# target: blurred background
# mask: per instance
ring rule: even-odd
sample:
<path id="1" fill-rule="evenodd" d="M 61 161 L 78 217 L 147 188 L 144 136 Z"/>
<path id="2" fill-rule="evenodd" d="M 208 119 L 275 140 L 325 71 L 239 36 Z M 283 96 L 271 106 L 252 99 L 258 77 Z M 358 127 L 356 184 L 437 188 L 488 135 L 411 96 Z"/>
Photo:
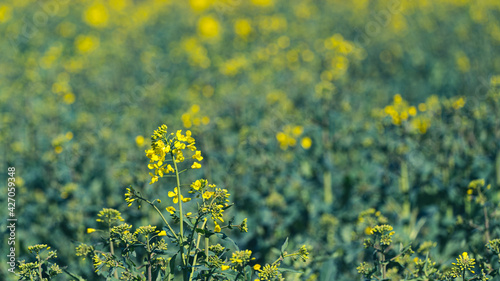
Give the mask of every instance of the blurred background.
<path id="1" fill-rule="evenodd" d="M 379 223 L 392 223 L 400 239 L 417 246 L 426 241 L 438 242 L 432 253 L 436 261 L 449 264 L 458 253 L 482 250 L 481 235 L 460 223 L 478 210 L 466 208 L 466 187 L 471 180 L 483 177 L 493 190 L 492 200 L 498 204 L 500 179 L 500 126 L 500 1 L 439 0 L 429 1 L 389 0 L 317 1 L 279 0 L 193 0 L 187 1 L 143 0 L 75 1 L 61 0 L 0 1 L 0 182 L 7 183 L 7 167 L 16 167 L 16 250 L 19 259 L 33 260 L 27 252 L 28 245 L 44 243 L 58 250 L 59 264 L 90 280 L 97 280 L 91 262 L 75 256 L 74 248 L 81 242 L 90 242 L 87 227 L 100 228 L 95 220 L 97 212 L 106 206 L 121 211 L 127 222 L 136 226 L 162 223 L 152 210 L 127 208 L 124 199 L 125 188 L 131 186 L 154 198 L 166 199 L 172 184 L 166 179 L 150 186 L 145 150 L 150 146 L 150 134 L 163 123 L 171 130 L 191 129 L 205 158 L 200 172 L 185 176 L 184 182 L 202 177 L 230 191 L 235 206 L 231 212 L 238 221 L 248 216 L 249 232 L 235 237 L 241 248 L 251 249 L 260 262 L 274 260 L 283 241 L 289 236 L 290 250 L 304 244 L 310 245 L 311 261 L 287 264 L 305 273 L 288 275 L 286 280 L 359 280 L 356 267 L 366 256 L 362 238 L 367 228 Z M 7 190 L 2 191 L 0 252 L 7 253 Z M 1 255 L 0 278 L 4 280 L 16 280 L 7 271 L 7 256 Z M 492 230 L 498 215 L 492 217 Z"/>

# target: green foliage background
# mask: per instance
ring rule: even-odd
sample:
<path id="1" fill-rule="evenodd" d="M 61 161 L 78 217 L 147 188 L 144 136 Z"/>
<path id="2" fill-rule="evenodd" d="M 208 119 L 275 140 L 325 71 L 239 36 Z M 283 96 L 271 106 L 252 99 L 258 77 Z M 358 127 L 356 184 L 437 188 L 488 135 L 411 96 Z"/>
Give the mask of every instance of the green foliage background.
<path id="1" fill-rule="evenodd" d="M 93 281 L 92 264 L 78 260 L 73 251 L 77 241 L 88 241 L 87 227 L 99 228 L 94 215 L 104 207 L 119 209 L 130 224 L 162 224 L 152 212 L 127 208 L 122 196 L 129 184 L 166 201 L 173 184 L 159 183 L 150 185 L 145 153 L 151 132 L 163 123 L 174 129 L 191 129 L 205 157 L 200 175 L 231 192 L 237 220 L 248 217 L 249 233 L 237 238 L 242 248 L 250 248 L 259 259 L 269 259 L 288 236 L 291 247 L 305 243 L 312 247 L 310 264 L 295 266 L 304 270 L 303 275 L 290 275 L 287 280 L 357 280 L 356 265 L 366 257 L 361 240 L 365 228 L 357 215 L 372 207 L 387 217 L 402 240 L 417 244 L 430 240 L 438 242 L 434 258 L 445 265 L 461 252 L 483 252 L 482 235 L 465 223 L 479 211 L 466 206 L 467 183 L 480 177 L 493 186 L 492 208 L 497 207 L 500 197 L 499 111 L 500 101 L 500 3 L 494 0 L 384 1 L 213 0 L 173 1 L 111 1 L 24 0 L 0 2 L 0 164 L 0 181 L 6 183 L 8 166 L 16 167 L 17 194 L 16 199 L 16 252 L 19 258 L 29 259 L 26 246 L 43 242 L 58 250 L 59 264 Z M 6 219 L 2 219 L 0 279 L 12 278 L 6 267 L 7 238 Z M 396 122 L 390 106 L 402 108 L 397 117 L 414 105 L 418 113 Z M 7 203 L 1 204 L 0 217 L 7 218 Z M 498 225 L 498 213 L 492 214 L 492 230 Z M 499 230 L 494 230 L 491 238 L 499 238 Z M 6 190 L 0 196 L 6 203 Z"/>

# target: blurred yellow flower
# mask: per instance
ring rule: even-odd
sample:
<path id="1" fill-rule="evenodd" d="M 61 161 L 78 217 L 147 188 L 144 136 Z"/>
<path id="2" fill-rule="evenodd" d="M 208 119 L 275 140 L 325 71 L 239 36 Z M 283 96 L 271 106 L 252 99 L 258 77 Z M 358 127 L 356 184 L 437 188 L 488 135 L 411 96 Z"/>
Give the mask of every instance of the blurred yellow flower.
<path id="1" fill-rule="evenodd" d="M 247 66 L 248 62 L 244 56 L 239 56 L 237 57 L 229 60 L 223 63 L 220 67 L 220 72 L 228 76 L 233 76 L 237 74 L 243 69 Z"/>
<path id="2" fill-rule="evenodd" d="M 96 3 L 88 8 L 84 13 L 84 19 L 87 24 L 92 26 L 95 27 L 103 27 L 107 26 L 108 22 L 108 13 L 107 9 L 104 5 L 100 3 Z"/>
<path id="3" fill-rule="evenodd" d="M 77 37 L 75 41 L 75 45 L 77 49 L 80 53 L 88 53 L 93 51 L 99 47 L 99 40 L 100 39 L 95 36 L 91 35 L 81 35 Z"/>
<path id="4" fill-rule="evenodd" d="M 65 135 L 65 136 L 67 140 L 71 140 L 73 137 L 73 133 L 71 132 L 67 132 Z"/>
<path id="5" fill-rule="evenodd" d="M 230 268 L 230 266 L 226 265 L 222 265 L 221 268 L 222 271 L 224 271 Z M 219 231 L 221 230 L 217 231 L 215 232 L 221 232 Z"/>
<path id="6" fill-rule="evenodd" d="M 109 4 L 111 8 L 117 11 L 121 11 L 126 8 L 126 7 L 130 5 L 130 1 L 128 0 L 109 0 Z"/>
<path id="7" fill-rule="evenodd" d="M 212 5 L 213 0 L 190 0 L 189 3 L 191 7 L 194 11 L 201 11 L 205 10 L 210 7 L 211 3 Z"/>
<path id="8" fill-rule="evenodd" d="M 87 228 L 87 233 L 89 233 L 89 234 L 94 232 L 97 230 L 93 228 Z"/>
<path id="9" fill-rule="evenodd" d="M 195 104 L 191 106 L 191 111 L 192 113 L 196 113 L 199 112 L 200 108 L 201 107 L 197 104 Z"/>
<path id="10" fill-rule="evenodd" d="M 200 169 L 201 168 L 201 164 L 200 164 L 196 162 L 195 161 L 191 167 L 193 169 Z"/>
<path id="11" fill-rule="evenodd" d="M 273 0 L 252 0 L 252 4 L 256 5 L 257 6 L 269 6 L 273 4 Z"/>
<path id="12" fill-rule="evenodd" d="M 250 21 L 246 19 L 237 19 L 234 25 L 234 29 L 236 34 L 243 38 L 245 38 L 251 33 L 252 29 L 251 24 L 250 26 Z"/>
<path id="13" fill-rule="evenodd" d="M 459 52 L 456 56 L 456 62 L 458 69 L 462 72 L 468 72 L 470 69 L 470 62 L 468 57 L 463 52 Z"/>
<path id="14" fill-rule="evenodd" d="M 221 31 L 221 28 L 219 23 L 214 17 L 210 16 L 203 16 L 198 22 L 198 29 L 199 33 L 202 37 L 209 38 L 214 38 L 219 36 Z"/>
<path id="15" fill-rule="evenodd" d="M 159 236 L 166 236 L 166 234 L 167 236 L 166 231 L 163 230 L 159 232 L 158 235 Z"/>
<path id="16" fill-rule="evenodd" d="M 309 62 L 313 61 L 315 56 L 313 52 L 311 50 L 307 49 L 303 51 L 301 52 L 303 53 L 301 53 L 303 61 L 308 62 Z"/>
<path id="17" fill-rule="evenodd" d="M 403 100 L 400 94 L 396 94 L 394 97 L 394 104 L 396 105 L 402 103 Z"/>
<path id="18" fill-rule="evenodd" d="M 293 135 L 297 136 L 301 134 L 302 134 L 303 130 L 303 127 L 301 126 L 295 126 L 292 131 Z"/>
<path id="19" fill-rule="evenodd" d="M 290 43 L 290 41 L 289 37 L 285 36 L 280 36 L 282 37 L 278 38 L 277 43 L 280 48 L 284 49 L 288 47 L 289 47 Z"/>
<path id="20" fill-rule="evenodd" d="M 312 143 L 312 141 L 310 137 L 305 137 L 301 139 L 301 146 L 305 149 L 309 149 L 311 147 Z"/>
<path id="21" fill-rule="evenodd" d="M 408 111 L 408 114 L 412 116 L 415 116 L 417 113 L 417 111 L 415 107 L 413 106 L 411 106 Z"/>
<path id="22" fill-rule="evenodd" d="M 464 107 L 465 103 L 465 99 L 462 97 L 460 97 L 460 98 L 455 101 L 454 101 L 452 105 L 455 110 L 457 110 L 463 107 Z"/>
<path id="23" fill-rule="evenodd" d="M 75 95 L 72 93 L 66 93 L 63 98 L 64 102 L 65 103 L 67 104 L 71 104 L 75 102 Z"/>
<path id="24" fill-rule="evenodd" d="M 145 141 L 145 138 L 141 135 L 137 135 L 135 139 L 137 146 L 139 146 L 139 147 L 143 145 Z"/>
<path id="25" fill-rule="evenodd" d="M 54 149 L 54 151 L 58 154 L 62 153 L 63 149 L 61 146 L 56 146 Z"/>
<path id="26" fill-rule="evenodd" d="M 11 10 L 12 10 L 9 6 L 5 5 L 0 5 L 0 23 L 2 23 L 8 21 L 11 17 Z"/>

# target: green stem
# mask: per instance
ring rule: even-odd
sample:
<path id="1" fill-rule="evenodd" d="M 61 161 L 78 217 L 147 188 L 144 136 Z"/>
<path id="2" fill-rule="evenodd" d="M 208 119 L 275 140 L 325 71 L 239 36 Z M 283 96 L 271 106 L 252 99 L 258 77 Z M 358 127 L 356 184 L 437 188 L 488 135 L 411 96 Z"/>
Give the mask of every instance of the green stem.
<path id="1" fill-rule="evenodd" d="M 381 253 L 381 260 L 382 268 L 381 266 L 382 274 L 382 280 L 385 280 L 386 278 L 386 270 L 385 255 L 383 251 Z"/>
<path id="2" fill-rule="evenodd" d="M 209 237 L 205 237 L 205 249 L 206 261 L 208 264 L 209 250 Z"/>
<path id="3" fill-rule="evenodd" d="M 486 242 L 487 244 L 490 240 L 489 224 L 489 220 L 487 210 L 486 205 L 483 205 L 483 209 L 485 220 L 485 234 Z"/>
<path id="4" fill-rule="evenodd" d="M 152 273 L 151 266 L 152 268 L 151 259 L 152 255 L 150 247 L 149 234 L 146 238 L 147 242 L 147 248 L 146 246 L 148 257 L 147 255 L 148 261 L 147 269 L 148 273 L 148 281 L 152 281 Z"/>
<path id="5" fill-rule="evenodd" d="M 109 237 L 110 247 L 110 251 L 113 257 L 114 255 L 114 247 L 111 236 L 111 226 L 109 223 L 108 228 Z M 115 269 L 114 274 L 115 278 L 118 279 L 118 274 L 116 270 Z"/>
<path id="6" fill-rule="evenodd" d="M 178 238 L 174 231 L 169 224 L 159 209 L 151 202 L 147 200 L 145 200 L 146 202 L 152 206 L 153 206 L 153 207 L 158 213 L 161 217 L 164 222 L 167 226 L 176 239 L 178 239 Z"/>
<path id="7" fill-rule="evenodd" d="M 42 263 L 40 259 L 39 254 L 37 254 L 38 258 L 37 256 L 38 262 L 38 266 L 39 272 L 38 270 L 40 280 L 43 280 L 42 273 L 42 269 L 41 267 Z"/>
<path id="8" fill-rule="evenodd" d="M 201 234 L 199 233 L 198 232 L 198 237 L 196 245 L 192 267 L 191 276 L 190 274 L 189 281 L 191 281 L 192 280 L 194 273 L 197 260 L 197 254 L 196 252 L 198 249 L 201 238 Z M 207 220 L 205 220 L 201 228 L 202 229 L 204 229 L 206 224 Z M 197 223 L 195 226 L 196 227 Z M 194 233 L 194 230 L 193 231 Z"/>
<path id="9" fill-rule="evenodd" d="M 177 184 L 177 196 L 179 208 L 180 228 L 180 234 L 178 238 L 181 254 L 181 258 L 183 266 L 185 268 L 187 264 L 187 262 L 186 258 L 184 254 L 183 235 L 183 217 L 182 202 L 181 197 L 182 199 L 180 184 L 179 172 L 176 164 L 176 160 L 174 155 L 172 152 L 171 156 L 173 161 Z M 183 269 L 184 273 L 186 269 Z"/>

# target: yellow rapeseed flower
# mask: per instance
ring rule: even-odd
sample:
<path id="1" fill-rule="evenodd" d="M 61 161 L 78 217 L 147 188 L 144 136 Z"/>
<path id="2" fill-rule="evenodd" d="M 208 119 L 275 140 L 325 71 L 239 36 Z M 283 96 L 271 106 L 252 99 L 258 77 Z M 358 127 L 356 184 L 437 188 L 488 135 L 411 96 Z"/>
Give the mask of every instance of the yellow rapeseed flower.
<path id="1" fill-rule="evenodd" d="M 0 5 L 0 23 L 2 23 L 8 21 L 11 17 L 11 7 L 10 7 L 6 5 Z"/>
<path id="2" fill-rule="evenodd" d="M 210 7 L 211 3 L 212 5 L 213 0 L 190 0 L 189 3 L 191 7 L 192 10 L 197 11 L 203 11 Z"/>
<path id="3" fill-rule="evenodd" d="M 126 8 L 126 7 L 130 5 L 130 0 L 110 0 L 109 3 L 110 7 L 115 10 L 117 11 L 121 11 Z"/>
<path id="4" fill-rule="evenodd" d="M 301 139 L 301 146 L 305 149 L 309 149 L 311 147 L 312 143 L 312 141 L 310 137 L 305 137 Z"/>
<path id="5" fill-rule="evenodd" d="M 417 113 L 417 111 L 415 107 L 413 106 L 411 106 L 408 110 L 408 114 L 411 116 L 415 116 Z"/>
<path id="6" fill-rule="evenodd" d="M 250 21 L 246 19 L 237 19 L 234 25 L 234 29 L 236 34 L 243 38 L 247 38 L 250 33 L 251 33 L 252 29 L 251 24 L 250 26 Z"/>
<path id="7" fill-rule="evenodd" d="M 196 151 L 194 155 L 193 154 L 192 158 L 197 160 L 198 161 L 204 160 L 203 159 L 203 157 L 201 155 L 201 151 Z"/>
<path id="8" fill-rule="evenodd" d="M 198 31 L 201 36 L 205 38 L 214 38 L 219 36 L 221 31 L 221 28 L 219 23 L 214 17 L 210 16 L 203 16 L 198 22 Z"/>
<path id="9" fill-rule="evenodd" d="M 257 6 L 269 6 L 273 5 L 273 0 L 252 0 L 252 4 L 256 5 Z"/>
<path id="10" fill-rule="evenodd" d="M 215 222 L 215 226 L 214 231 L 218 233 L 221 232 L 221 227 L 216 223 L 218 222 Z"/>
<path id="11" fill-rule="evenodd" d="M 200 164 L 196 162 L 195 161 L 191 167 L 193 169 L 200 169 L 201 168 L 201 164 Z"/>
<path id="12" fill-rule="evenodd" d="M 81 35 L 77 37 L 75 41 L 75 45 L 77 49 L 80 53 L 89 53 L 93 51 L 99 47 L 99 38 L 95 36 L 91 35 Z"/>
<path id="13" fill-rule="evenodd" d="M 172 191 L 168 191 L 168 197 L 173 197 L 173 202 L 174 204 L 178 203 L 178 192 L 177 187 L 175 187 L 173 193 Z"/>
<path id="14" fill-rule="evenodd" d="M 173 213 L 177 210 L 172 206 L 167 207 L 166 210 L 171 214 L 175 214 Z"/>
<path id="15" fill-rule="evenodd" d="M 214 193 L 215 192 L 205 191 L 202 195 L 203 198 L 207 200 L 211 198 L 211 197 Z"/>
<path id="16" fill-rule="evenodd" d="M 191 184 L 191 187 L 196 190 L 199 190 L 202 185 L 201 181 L 199 180 L 197 180 Z"/>
<path id="17" fill-rule="evenodd" d="M 137 135 L 135 139 L 137 146 L 139 146 L 139 147 L 143 145 L 145 141 L 145 138 L 141 135 Z"/>
<path id="18" fill-rule="evenodd" d="M 96 231 L 96 229 L 92 228 L 87 228 L 87 232 L 88 234 L 92 233 Z"/>
<path id="19" fill-rule="evenodd" d="M 107 26 L 108 20 L 108 13 L 107 9 L 104 5 L 100 3 L 96 3 L 88 8 L 84 13 L 84 19 L 87 24 L 92 26 L 95 27 L 103 27 Z"/>
<path id="20" fill-rule="evenodd" d="M 72 93 L 66 93 L 63 98 L 64 103 L 69 104 L 71 104 L 75 102 L 75 98 L 76 99 L 74 94 Z"/>
<path id="21" fill-rule="evenodd" d="M 63 149 L 61 146 L 56 146 L 54 149 L 54 151 L 58 154 L 62 153 Z"/>

